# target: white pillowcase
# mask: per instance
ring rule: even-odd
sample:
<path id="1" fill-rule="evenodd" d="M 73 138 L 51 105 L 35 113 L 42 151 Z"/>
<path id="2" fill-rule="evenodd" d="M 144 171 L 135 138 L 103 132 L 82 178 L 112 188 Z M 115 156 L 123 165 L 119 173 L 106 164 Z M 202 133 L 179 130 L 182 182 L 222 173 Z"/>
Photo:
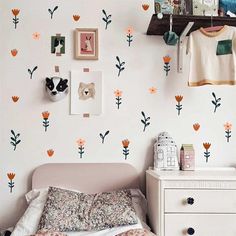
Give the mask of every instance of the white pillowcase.
<path id="1" fill-rule="evenodd" d="M 44 207 L 47 197 L 48 192 L 48 188 L 43 188 L 45 189 L 36 189 L 32 190 L 25 195 L 26 200 L 29 205 L 23 216 L 20 219 L 16 225 L 13 232 L 12 232 L 11 236 L 17 236 L 21 235 L 22 236 L 35 234 L 37 231 L 38 226 Z M 147 205 L 147 201 L 142 193 L 139 189 L 131 189 L 132 201 L 134 207 L 137 215 L 142 222 L 146 222 Z M 144 228 L 150 228 L 143 224 Z"/>
<path id="2" fill-rule="evenodd" d="M 146 223 L 147 206 L 147 201 L 145 197 L 142 192 L 138 189 L 131 189 L 130 192 L 131 190 L 132 201 L 135 211 L 137 215 L 141 221 Z"/>
<path id="3" fill-rule="evenodd" d="M 48 192 L 48 189 L 40 189 L 36 190 L 33 190 L 26 194 L 25 196 L 27 201 L 29 205 L 23 216 L 20 219 L 16 225 L 11 235 L 12 236 L 19 236 L 35 234 L 37 231 L 38 224 L 43 211 L 44 205 L 46 201 Z"/>

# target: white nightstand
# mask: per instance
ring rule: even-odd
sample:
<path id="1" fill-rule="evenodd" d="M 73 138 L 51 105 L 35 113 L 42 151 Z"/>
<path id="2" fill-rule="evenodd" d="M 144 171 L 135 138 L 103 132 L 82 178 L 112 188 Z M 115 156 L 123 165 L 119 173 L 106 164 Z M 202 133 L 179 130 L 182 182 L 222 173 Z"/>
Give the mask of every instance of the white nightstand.
<path id="1" fill-rule="evenodd" d="M 146 173 L 146 179 L 149 223 L 153 231 L 159 236 L 185 236 L 189 235 L 200 236 L 236 236 L 236 171 L 231 169 L 226 171 L 221 170 L 209 171 L 158 171 L 148 170 Z"/>

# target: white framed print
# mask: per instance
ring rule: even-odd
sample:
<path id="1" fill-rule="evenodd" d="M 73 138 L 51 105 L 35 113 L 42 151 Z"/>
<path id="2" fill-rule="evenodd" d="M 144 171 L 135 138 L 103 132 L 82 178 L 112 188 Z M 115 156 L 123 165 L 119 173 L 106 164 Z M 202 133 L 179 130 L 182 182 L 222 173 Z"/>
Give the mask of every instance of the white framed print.
<path id="1" fill-rule="evenodd" d="M 100 71 L 92 71 L 88 72 L 78 71 L 71 71 L 71 114 L 84 115 L 84 116 L 97 115 L 101 115 L 102 113 L 102 106 L 103 102 L 102 89 L 103 85 L 102 80 L 102 72 Z"/>

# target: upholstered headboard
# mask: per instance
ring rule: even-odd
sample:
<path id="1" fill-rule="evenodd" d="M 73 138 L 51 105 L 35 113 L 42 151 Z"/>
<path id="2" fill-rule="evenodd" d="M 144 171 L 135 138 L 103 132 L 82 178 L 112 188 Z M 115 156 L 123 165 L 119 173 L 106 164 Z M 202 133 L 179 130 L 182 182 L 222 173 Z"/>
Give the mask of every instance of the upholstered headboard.
<path id="1" fill-rule="evenodd" d="M 32 189 L 41 188 L 45 188 L 51 186 L 62 187 L 77 190 L 88 193 L 94 193 L 113 190 L 128 188 L 140 188 L 140 183 L 139 176 L 135 168 L 128 164 L 122 163 L 59 163 L 53 164 L 46 164 L 42 165 L 35 169 L 32 178 Z"/>

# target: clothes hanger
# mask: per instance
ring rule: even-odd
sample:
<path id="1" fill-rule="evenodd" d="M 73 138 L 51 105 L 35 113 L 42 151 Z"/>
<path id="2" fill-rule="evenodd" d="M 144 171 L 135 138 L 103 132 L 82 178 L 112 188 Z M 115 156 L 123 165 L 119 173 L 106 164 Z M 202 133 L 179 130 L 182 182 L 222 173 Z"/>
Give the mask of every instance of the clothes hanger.
<path id="1" fill-rule="evenodd" d="M 211 27 L 204 28 L 204 31 L 209 32 L 216 32 L 221 30 L 221 28 L 222 30 L 224 26 L 214 26 L 213 23 L 213 16 L 211 13 Z"/>
<path id="2" fill-rule="evenodd" d="M 173 31 L 173 16 L 174 15 L 170 14 L 170 20 L 169 31 L 165 32 L 163 36 L 163 38 L 165 42 L 167 45 L 171 45 L 173 46 L 177 44 L 179 38 L 177 34 L 174 32 Z"/>

